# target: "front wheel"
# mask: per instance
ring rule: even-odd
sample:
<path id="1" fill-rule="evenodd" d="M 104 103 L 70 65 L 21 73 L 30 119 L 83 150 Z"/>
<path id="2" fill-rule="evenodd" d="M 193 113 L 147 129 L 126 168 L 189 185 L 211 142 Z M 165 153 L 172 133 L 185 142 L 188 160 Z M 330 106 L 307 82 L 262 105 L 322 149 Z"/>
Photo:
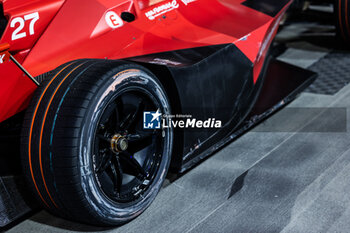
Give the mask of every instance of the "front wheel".
<path id="1" fill-rule="evenodd" d="M 25 174 L 32 189 L 43 206 L 50 211 L 67 218 L 94 225 L 119 225 L 134 219 L 148 207 L 157 195 L 165 178 L 171 158 L 173 135 L 172 129 L 144 129 L 143 118 L 144 112 L 170 114 L 171 110 L 166 93 L 157 78 L 149 71 L 139 65 L 103 60 L 80 60 L 65 65 L 53 73 L 51 78 L 45 81 L 38 89 L 27 111 L 22 134 L 22 157 Z"/>
<path id="2" fill-rule="evenodd" d="M 334 0 L 335 2 L 335 8 L 334 6 L 336 20 L 337 24 L 337 30 L 339 38 L 343 41 L 348 48 L 350 45 L 350 0 Z"/>

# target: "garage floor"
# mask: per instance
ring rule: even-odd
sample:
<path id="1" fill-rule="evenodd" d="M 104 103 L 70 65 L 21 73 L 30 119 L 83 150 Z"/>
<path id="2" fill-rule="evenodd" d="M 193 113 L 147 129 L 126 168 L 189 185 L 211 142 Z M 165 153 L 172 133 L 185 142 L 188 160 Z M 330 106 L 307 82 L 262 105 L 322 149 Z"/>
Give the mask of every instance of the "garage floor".
<path id="1" fill-rule="evenodd" d="M 12 228 L 7 232 L 100 232 L 221 232 L 350 232 L 350 130 L 346 123 L 350 121 L 350 114 L 346 114 L 350 108 L 350 79 L 350 72 L 345 72 L 350 55 L 330 47 L 333 29 L 329 27 L 321 27 L 314 23 L 298 23 L 285 27 L 279 34 L 278 41 L 287 42 L 288 48 L 278 59 L 303 67 L 307 67 L 325 74 L 322 70 L 327 63 L 332 68 L 338 69 L 338 73 L 331 72 L 322 83 L 316 84 L 305 92 L 294 102 L 257 127 L 229 145 L 178 179 L 167 183 L 149 209 L 138 218 L 130 223 L 115 229 L 96 228 L 67 221 L 53 216 L 44 211 L 38 213 Z M 336 87 L 326 83 L 334 78 L 340 78 Z"/>

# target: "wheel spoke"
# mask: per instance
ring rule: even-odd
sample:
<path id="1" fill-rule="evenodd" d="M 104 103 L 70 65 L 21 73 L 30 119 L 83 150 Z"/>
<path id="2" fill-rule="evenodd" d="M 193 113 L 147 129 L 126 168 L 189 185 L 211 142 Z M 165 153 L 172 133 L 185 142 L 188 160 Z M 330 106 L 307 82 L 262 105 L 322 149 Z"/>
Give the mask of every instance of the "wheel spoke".
<path id="1" fill-rule="evenodd" d="M 142 99 L 140 99 L 138 103 L 137 107 L 131 119 L 130 120 L 129 124 L 128 124 L 126 129 L 129 129 L 130 127 L 135 125 L 136 124 L 136 120 L 140 117 L 140 114 L 144 108 L 144 104 Z"/>
<path id="2" fill-rule="evenodd" d="M 137 106 L 134 112 L 135 113 L 130 113 L 125 119 L 122 123 L 120 127 L 123 129 L 128 130 L 130 129 L 130 127 L 136 124 L 136 121 L 140 115 L 140 112 L 141 114 L 143 107 L 144 109 L 144 104 L 142 99 L 139 99 Z"/>
<path id="3" fill-rule="evenodd" d="M 142 141 L 151 139 L 156 133 L 157 132 L 145 133 L 141 132 L 143 133 L 130 134 L 126 136 L 129 142 L 134 143 L 140 142 Z"/>
<path id="4" fill-rule="evenodd" d="M 116 110 L 114 109 L 109 119 L 108 124 L 108 129 L 111 131 L 109 132 L 115 133 L 117 130 L 117 117 L 115 113 Z"/>
<path id="5" fill-rule="evenodd" d="M 129 151 L 132 153 L 136 153 L 148 147 L 152 144 L 153 140 L 153 139 L 156 135 L 156 132 L 152 132 L 154 133 L 141 133 L 129 135 L 127 136 L 129 141 Z"/>
<path id="6" fill-rule="evenodd" d="M 121 167 L 118 158 L 114 159 L 116 160 L 115 163 L 111 163 L 112 178 L 113 184 L 114 186 L 114 190 L 116 193 L 120 193 L 122 184 L 122 176 Z"/>
<path id="7" fill-rule="evenodd" d="M 114 134 L 116 131 L 117 118 L 116 118 L 114 113 L 117 106 L 118 105 L 114 102 L 107 107 L 102 117 L 101 116 L 101 120 L 100 129 L 103 130 L 99 132 L 103 134 L 108 132 L 109 133 Z"/>
<path id="8" fill-rule="evenodd" d="M 123 114 L 124 105 L 122 97 L 121 96 L 117 99 L 116 104 L 116 108 L 114 113 L 117 120 L 116 125 L 117 129 L 120 130 L 121 130 L 121 127 L 120 127 L 123 116 L 121 115 L 123 115 L 122 112 Z"/>
<path id="9" fill-rule="evenodd" d="M 113 104 L 114 108 L 115 109 L 111 110 L 110 115 L 107 122 L 107 128 L 108 132 L 112 133 L 113 135 L 117 130 L 117 124 L 118 120 L 116 114 L 115 115 L 116 109 L 116 103 Z"/>
<path id="10" fill-rule="evenodd" d="M 109 164 L 110 164 L 112 157 L 111 153 L 104 153 L 102 159 L 102 160 L 96 170 L 97 173 L 101 173 L 105 171 Z"/>
<path id="11" fill-rule="evenodd" d="M 132 174 L 129 175 L 133 175 L 137 178 L 141 180 L 145 179 L 147 175 L 144 169 L 143 168 L 135 158 L 129 153 L 125 151 L 126 152 L 120 153 L 123 154 L 119 157 L 129 165 L 132 169 L 132 170 L 128 172 Z M 128 171 L 123 171 L 126 172 Z"/>
<path id="12" fill-rule="evenodd" d="M 121 121 L 119 128 L 122 130 L 126 129 L 126 125 L 129 124 L 126 122 L 129 122 L 131 117 L 132 117 L 132 114 L 131 113 L 127 115 L 124 120 Z"/>

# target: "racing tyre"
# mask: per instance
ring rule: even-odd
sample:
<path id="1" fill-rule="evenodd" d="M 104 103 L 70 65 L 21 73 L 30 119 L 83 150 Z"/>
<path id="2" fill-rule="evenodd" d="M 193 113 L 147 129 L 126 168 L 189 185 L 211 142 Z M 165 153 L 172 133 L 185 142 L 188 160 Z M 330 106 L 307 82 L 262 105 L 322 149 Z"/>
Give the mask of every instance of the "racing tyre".
<path id="1" fill-rule="evenodd" d="M 104 226 L 120 225 L 133 219 L 142 213 L 153 201 L 160 189 L 165 178 L 171 158 L 173 135 L 172 129 L 144 129 L 143 120 L 144 111 L 157 117 L 161 113 L 170 115 L 171 111 L 167 96 L 161 84 L 151 72 L 140 66 L 119 61 L 93 60 L 79 60 L 67 64 L 54 71 L 49 79 L 44 80 L 42 84 L 36 91 L 25 117 L 21 140 L 21 153 L 24 172 L 29 184 L 40 203 L 49 211 L 67 218 L 89 224 Z"/>
<path id="2" fill-rule="evenodd" d="M 345 44 L 348 48 L 350 45 L 350 0 L 335 0 L 335 12 L 337 25 L 337 29 L 339 37 Z"/>

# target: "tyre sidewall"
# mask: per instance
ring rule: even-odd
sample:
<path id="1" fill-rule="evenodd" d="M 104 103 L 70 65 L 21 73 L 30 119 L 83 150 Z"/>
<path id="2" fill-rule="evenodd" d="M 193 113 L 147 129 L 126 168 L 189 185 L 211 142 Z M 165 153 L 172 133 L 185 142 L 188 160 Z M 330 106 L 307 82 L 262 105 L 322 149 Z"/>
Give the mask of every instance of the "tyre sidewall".
<path id="1" fill-rule="evenodd" d="M 154 75 L 140 67 L 135 68 L 135 66 L 129 66 L 119 67 L 110 71 L 103 77 L 106 82 L 100 89 L 89 107 L 84 124 L 81 130 L 81 137 L 79 157 L 80 163 L 82 188 L 90 207 L 98 214 L 100 218 L 106 220 L 108 225 L 122 221 L 124 222 L 131 220 L 143 212 L 151 203 L 159 192 L 168 170 L 171 158 L 173 131 L 169 128 L 164 130 L 168 146 L 163 149 L 163 154 L 159 169 L 153 183 L 145 193 L 145 196 L 139 201 L 126 207 L 112 201 L 106 197 L 98 185 L 93 170 L 93 160 L 92 156 L 94 136 L 96 131 L 97 124 L 102 114 L 104 109 L 110 102 L 116 94 L 132 86 L 138 86 L 144 88 L 150 92 L 159 103 L 160 109 L 163 114 L 170 114 L 171 112 L 169 101 L 160 83 Z"/>

